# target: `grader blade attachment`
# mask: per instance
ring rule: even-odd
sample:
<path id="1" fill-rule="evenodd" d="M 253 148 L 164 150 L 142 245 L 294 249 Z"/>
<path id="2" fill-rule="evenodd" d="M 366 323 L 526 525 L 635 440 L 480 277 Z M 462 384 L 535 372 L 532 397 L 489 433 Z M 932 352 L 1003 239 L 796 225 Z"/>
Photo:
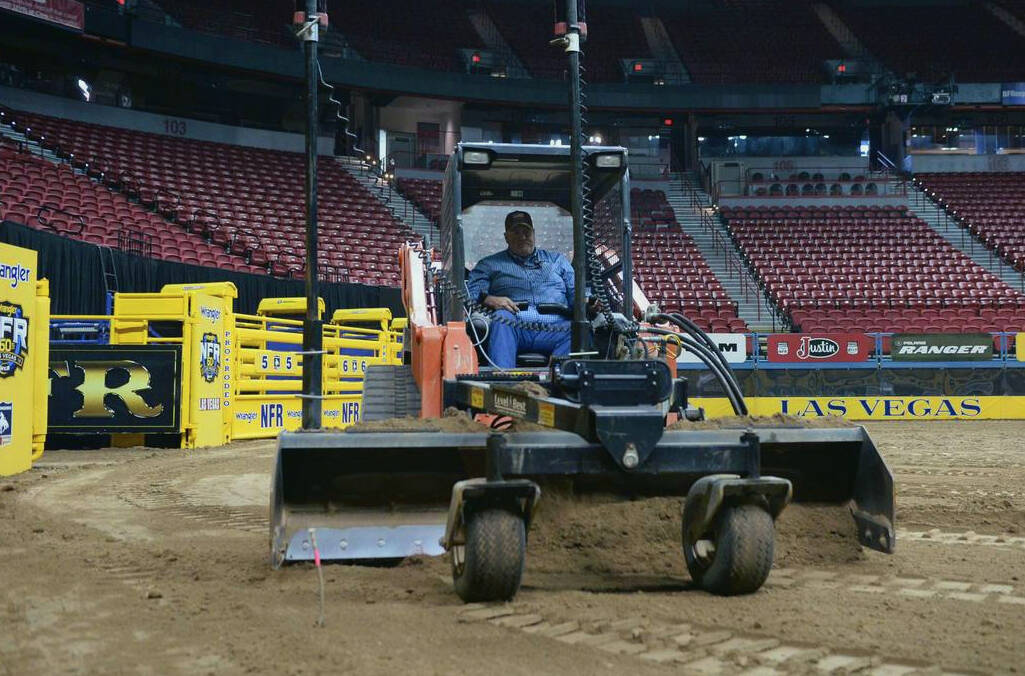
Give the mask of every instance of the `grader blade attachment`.
<path id="1" fill-rule="evenodd" d="M 492 472 L 506 479 L 570 480 L 576 493 L 615 492 L 637 495 L 685 495 L 694 481 L 711 474 L 778 477 L 792 482 L 794 501 L 849 505 L 862 545 L 890 554 L 895 544 L 893 477 L 863 427 L 822 428 L 757 426 L 750 428 L 666 430 L 646 460 L 632 470 L 624 470 L 601 444 L 564 431 L 526 432 L 504 435 L 501 453 L 488 459 L 487 432 L 381 431 L 325 433 L 283 433 L 280 437 L 271 502 L 271 555 L 273 565 L 314 559 L 312 528 L 322 560 L 396 559 L 412 555 L 440 555 L 453 484 L 460 480 L 487 475 L 490 461 Z M 745 442 L 747 429 L 757 437 L 757 443 Z"/>
<path id="2" fill-rule="evenodd" d="M 886 553 L 892 553 L 895 545 L 894 518 L 894 487 L 891 473 L 864 427 L 820 428 L 757 428 L 762 450 L 762 473 L 792 480 L 794 491 L 794 501 L 801 502 L 849 503 L 858 530 L 858 538 L 862 545 Z"/>
<path id="3" fill-rule="evenodd" d="M 439 555 L 444 552 L 438 542 L 444 532 L 452 484 L 467 477 L 467 468 L 481 463 L 487 434 L 459 434 L 424 431 L 394 432 L 353 432 L 285 432 L 280 435 L 271 496 L 271 561 L 276 568 L 285 562 L 314 560 L 312 528 L 321 560 L 394 559 L 415 555 Z"/>

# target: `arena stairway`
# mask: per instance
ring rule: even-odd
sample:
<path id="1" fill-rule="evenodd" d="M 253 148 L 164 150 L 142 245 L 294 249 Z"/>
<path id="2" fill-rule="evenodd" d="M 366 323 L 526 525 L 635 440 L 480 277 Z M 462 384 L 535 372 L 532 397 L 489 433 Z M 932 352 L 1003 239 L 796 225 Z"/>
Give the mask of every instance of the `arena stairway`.
<path id="1" fill-rule="evenodd" d="M 981 242 L 966 229 L 961 228 L 955 219 L 942 207 L 931 200 L 918 185 L 908 182 L 909 200 L 909 209 L 926 223 L 938 234 L 967 255 L 976 263 L 989 272 L 997 276 L 1012 288 L 1025 292 L 1025 278 L 1004 260 Z"/>
<path id="2" fill-rule="evenodd" d="M 4 114 L 0 113 L 0 137 L 4 138 L 15 143 L 25 144 L 31 151 L 34 156 L 40 157 L 56 164 L 62 164 L 63 160 L 55 154 L 52 150 L 44 148 L 37 142 L 29 138 L 24 134 L 7 125 Z"/>
<path id="3" fill-rule="evenodd" d="M 738 303 L 738 316 L 753 330 L 772 329 L 775 311 L 760 292 L 744 294 L 744 288 L 758 291 L 758 284 L 747 266 L 741 266 L 741 274 L 737 274 L 734 267 L 728 264 L 729 260 L 714 243 L 713 236 L 702 225 L 701 215 L 703 210 L 709 213 L 721 237 L 729 243 L 730 237 L 717 215 L 711 211 L 711 199 L 696 183 L 689 173 L 673 173 L 670 178 L 667 199 L 684 231 L 691 236 L 708 264 L 732 299 Z M 692 206 L 691 194 L 695 195 L 700 206 Z M 739 261 L 735 249 L 730 253 Z"/>
<path id="4" fill-rule="evenodd" d="M 394 186 L 390 188 L 388 184 L 366 169 L 364 162 L 360 158 L 341 156 L 335 159 L 341 167 L 354 178 L 371 194 L 387 207 L 394 218 L 416 233 L 422 236 L 426 245 L 434 247 L 437 243 L 436 228 L 429 218 L 410 201 L 405 198 Z"/>

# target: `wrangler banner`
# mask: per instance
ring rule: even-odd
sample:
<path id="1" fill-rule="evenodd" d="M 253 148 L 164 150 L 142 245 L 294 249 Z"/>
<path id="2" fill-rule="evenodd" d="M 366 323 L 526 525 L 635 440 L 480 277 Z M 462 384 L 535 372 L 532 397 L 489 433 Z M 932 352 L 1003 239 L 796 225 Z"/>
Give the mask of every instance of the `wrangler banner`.
<path id="1" fill-rule="evenodd" d="M 874 347 L 874 340 L 865 334 L 842 333 L 814 334 L 770 334 L 767 339 L 768 361 L 773 362 L 803 362 L 810 363 L 833 362 L 861 362 L 867 360 Z"/>
<path id="2" fill-rule="evenodd" d="M 0 10 L 6 10 L 80 31 L 84 28 L 84 4 L 76 0 L 0 0 Z"/>
<path id="3" fill-rule="evenodd" d="M 892 337 L 891 358 L 895 361 L 985 361 L 993 359 L 993 338 L 988 334 L 937 334 L 897 334 Z"/>
<path id="4" fill-rule="evenodd" d="M 47 358 L 41 354 L 37 337 L 40 313 L 37 309 L 37 252 L 0 243 L 0 476 L 16 474 L 30 469 L 33 457 L 34 435 L 34 411 L 38 401 L 35 396 L 42 383 L 37 381 L 36 361 Z M 47 318 L 43 315 L 44 347 Z"/>
<path id="5" fill-rule="evenodd" d="M 171 433 L 180 431 L 181 361 L 181 345 L 141 346 L 97 345 L 68 348 L 54 347 L 50 355 L 50 378 L 49 427 L 51 431 L 94 433 Z"/>
<path id="6" fill-rule="evenodd" d="M 745 397 L 751 415 L 758 416 L 788 415 L 798 417 L 818 418 L 831 415 L 854 421 L 885 420 L 966 420 L 1025 419 L 1025 396 L 866 396 L 858 397 Z M 726 398 L 695 398 L 690 400 L 695 406 L 703 407 L 710 418 L 735 415 Z"/>

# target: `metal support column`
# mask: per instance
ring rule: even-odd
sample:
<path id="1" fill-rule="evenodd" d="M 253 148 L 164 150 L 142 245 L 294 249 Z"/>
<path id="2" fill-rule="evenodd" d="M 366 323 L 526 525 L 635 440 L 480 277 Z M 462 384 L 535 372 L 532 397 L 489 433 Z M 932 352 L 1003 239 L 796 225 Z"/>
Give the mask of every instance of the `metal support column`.
<path id="1" fill-rule="evenodd" d="M 587 281 L 586 277 L 587 259 L 583 225 L 582 200 L 583 179 L 582 172 L 582 140 L 580 58 L 580 28 L 578 23 L 577 0 L 566 0 L 567 33 L 565 50 L 569 56 L 570 102 L 571 132 L 570 136 L 571 192 L 571 210 L 573 226 L 573 263 L 575 286 L 571 340 L 571 352 L 581 352 L 588 343 L 589 329 L 585 311 Z M 601 280 L 594 280 L 597 285 Z"/>
<path id="2" fill-rule="evenodd" d="M 306 165 L 305 187 L 306 205 L 306 261 L 305 280 L 307 305 L 303 331 L 303 372 L 302 428 L 306 430 L 316 430 L 322 428 L 322 359 L 323 355 L 322 322 L 319 312 L 318 247 L 317 191 L 318 92 L 319 76 L 318 70 L 317 45 L 319 37 L 319 18 L 317 10 L 317 0 L 306 0 L 306 21 L 301 37 L 304 42 L 307 93 L 306 102 L 307 117 L 305 135 Z"/>

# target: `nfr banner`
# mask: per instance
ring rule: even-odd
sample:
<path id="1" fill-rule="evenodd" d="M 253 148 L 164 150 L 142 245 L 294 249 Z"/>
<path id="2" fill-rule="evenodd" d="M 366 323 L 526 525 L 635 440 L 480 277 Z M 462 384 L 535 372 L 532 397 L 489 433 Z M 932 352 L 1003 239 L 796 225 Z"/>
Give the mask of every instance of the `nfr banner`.
<path id="1" fill-rule="evenodd" d="M 1025 82 L 1016 82 L 1014 83 L 1003 83 L 1001 87 L 1001 101 L 1003 105 L 1025 105 Z"/>
<path id="2" fill-rule="evenodd" d="M 0 0 L 0 10 L 6 10 L 80 31 L 84 28 L 84 4 L 76 0 Z"/>
<path id="3" fill-rule="evenodd" d="M 707 335 L 726 358 L 727 362 L 733 364 L 745 363 L 747 356 L 747 336 L 743 334 L 711 333 Z M 694 354 L 684 349 L 677 358 L 677 364 L 691 364 L 704 363 Z"/>
<path id="4" fill-rule="evenodd" d="M 37 308 L 37 276 L 38 265 L 36 252 L 0 243 L 0 476 L 8 476 L 28 470 L 31 466 L 33 451 L 35 393 L 44 383 L 37 383 L 36 360 L 46 357 L 40 354 L 37 337 L 40 314 Z"/>
<path id="5" fill-rule="evenodd" d="M 993 339 L 990 334 L 980 333 L 978 334 L 895 334 L 892 339 L 891 358 L 895 361 L 987 361 L 993 358 Z"/>
<path id="6" fill-rule="evenodd" d="M 839 333 L 819 334 L 803 334 L 770 334 L 767 339 L 768 361 L 773 362 L 805 362 L 809 363 L 832 362 L 859 362 L 866 361 L 870 355 L 874 346 L 874 339 L 864 334 Z"/>
<path id="7" fill-rule="evenodd" d="M 150 346 L 96 345 L 67 348 L 55 347 L 50 352 L 50 375 L 51 385 L 48 422 L 49 430 L 73 433 L 174 433 L 180 431 L 181 363 L 181 345 Z"/>

